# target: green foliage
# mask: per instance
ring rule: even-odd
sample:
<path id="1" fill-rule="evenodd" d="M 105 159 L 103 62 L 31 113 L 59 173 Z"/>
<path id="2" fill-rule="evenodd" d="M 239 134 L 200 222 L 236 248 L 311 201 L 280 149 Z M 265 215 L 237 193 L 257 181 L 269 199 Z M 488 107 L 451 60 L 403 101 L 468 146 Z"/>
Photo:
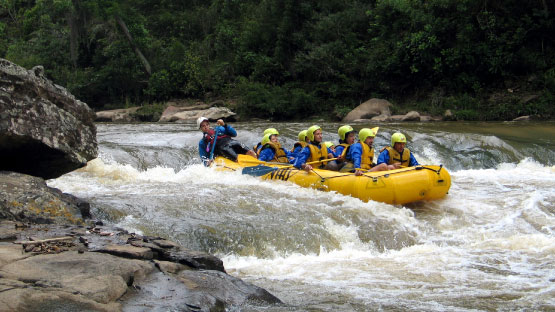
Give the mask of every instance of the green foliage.
<path id="1" fill-rule="evenodd" d="M 166 104 L 162 103 L 153 103 L 155 104 L 141 106 L 137 111 L 131 114 L 132 117 L 137 117 L 140 121 L 155 122 L 159 120 L 162 114 L 166 107 Z"/>
<path id="2" fill-rule="evenodd" d="M 478 112 L 474 110 L 462 109 L 464 110 L 457 110 L 453 112 L 454 119 L 457 120 L 462 120 L 475 121 L 480 120 L 480 117 Z"/>
<path id="3" fill-rule="evenodd" d="M 94 108 L 133 105 L 182 97 L 205 98 L 230 95 L 239 99 L 237 110 L 244 115 L 276 119 L 303 118 L 313 113 L 343 115 L 359 103 L 377 95 L 397 103 L 398 112 L 414 108 L 440 115 L 445 109 L 453 109 L 458 118 L 485 119 L 510 118 L 514 115 L 529 113 L 548 117 L 554 115 L 550 104 L 555 92 L 555 43 L 551 38 L 555 30 L 553 2 L 511 0 L 487 2 L 471 0 L 385 0 L 371 1 L 345 0 L 297 1 L 293 0 L 235 1 L 106 0 L 86 1 L 58 0 L 0 0 L 0 55 L 25 67 L 44 65 L 48 76 Z M 540 96 L 531 102 L 509 97 L 490 103 L 487 95 L 507 89 L 505 82 L 537 75 L 533 92 Z"/>
<path id="4" fill-rule="evenodd" d="M 148 86 L 145 90 L 145 93 L 155 100 L 166 100 L 172 97 L 198 97 L 202 96 L 204 92 L 204 88 L 201 76 L 201 66 L 199 58 L 193 55 L 187 50 L 182 52 L 177 52 L 182 58 L 178 61 L 172 61 L 168 69 L 164 68 L 150 76 Z"/>
<path id="5" fill-rule="evenodd" d="M 251 82 L 242 77 L 237 85 L 236 90 L 241 96 L 241 104 L 238 108 L 238 113 L 244 116 L 266 118 L 273 120 L 281 120 L 305 118 L 309 115 L 317 111 L 316 99 L 302 89 L 289 86 L 279 87 L 255 82 Z"/>

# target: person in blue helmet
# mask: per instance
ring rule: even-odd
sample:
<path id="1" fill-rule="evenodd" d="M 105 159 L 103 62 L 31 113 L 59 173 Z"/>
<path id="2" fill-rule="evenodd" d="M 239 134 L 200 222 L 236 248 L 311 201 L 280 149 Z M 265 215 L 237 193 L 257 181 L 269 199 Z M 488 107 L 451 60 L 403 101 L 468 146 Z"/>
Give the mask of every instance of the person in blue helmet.
<path id="1" fill-rule="evenodd" d="M 330 158 L 334 158 L 333 152 L 322 143 L 322 131 L 320 127 L 316 125 L 312 125 L 307 131 L 307 135 L 309 142 L 307 146 L 303 148 L 296 158 L 294 165 L 296 168 L 305 170 L 305 171 L 309 172 L 313 169 L 312 165 L 305 163 L 309 162 L 322 161 L 315 166 L 320 169 L 334 170 L 333 165 L 326 164 L 325 160 Z"/>
<path id="2" fill-rule="evenodd" d="M 412 153 L 408 148 L 405 148 L 407 140 L 404 134 L 397 132 L 392 135 L 391 140 L 391 146 L 387 146 L 382 149 L 377 161 L 378 165 L 383 163 L 392 166 L 396 169 L 403 167 L 407 167 L 418 166 L 419 164 Z"/>
<path id="3" fill-rule="evenodd" d="M 281 147 L 280 143 L 278 139 L 278 134 L 272 133 L 267 133 L 263 138 L 261 142 L 261 146 L 259 155 L 258 159 L 262 161 L 268 161 L 285 163 L 289 163 L 295 160 L 294 155 L 290 152 Z"/>
<path id="4" fill-rule="evenodd" d="M 237 161 L 237 154 L 246 154 L 256 158 L 256 154 L 240 142 L 231 138 L 237 136 L 236 130 L 231 126 L 227 124 L 221 119 L 216 120 L 218 126 L 213 129 L 210 128 L 210 124 L 208 119 L 204 117 L 199 117 L 197 120 L 197 125 L 203 133 L 203 137 L 199 142 L 199 155 L 205 165 L 206 166 L 210 166 L 213 160 L 210 156 L 213 146 L 214 140 L 216 140 L 216 145 L 214 149 L 214 155 L 223 156 L 234 161 Z"/>

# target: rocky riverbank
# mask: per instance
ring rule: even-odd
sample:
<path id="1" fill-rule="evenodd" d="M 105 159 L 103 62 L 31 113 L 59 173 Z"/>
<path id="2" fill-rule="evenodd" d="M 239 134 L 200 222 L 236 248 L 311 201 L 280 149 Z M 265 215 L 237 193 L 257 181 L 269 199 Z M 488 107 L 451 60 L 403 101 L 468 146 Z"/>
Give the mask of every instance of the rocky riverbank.
<path id="1" fill-rule="evenodd" d="M 191 251 L 163 238 L 137 235 L 121 229 L 105 226 L 100 221 L 93 225 L 47 225 L 1 220 L 0 225 L 0 305 L 3 311 L 72 311 L 95 310 L 101 311 L 142 310 L 220 311 L 249 304 L 266 305 L 280 303 L 278 299 L 263 289 L 226 274 L 222 261 L 215 257 L 201 252 Z"/>
<path id="2" fill-rule="evenodd" d="M 279 299 L 262 289 L 226 274 L 222 261 L 216 257 L 205 253 L 191 250 L 160 237 L 142 236 L 92 220 L 90 205 L 76 197 L 47 186 L 44 179 L 54 178 L 83 166 L 97 156 L 96 129 L 94 125 L 95 115 L 86 104 L 74 98 L 65 88 L 55 85 L 43 76 L 41 66 L 28 70 L 0 58 L 0 311 L 143 311 L 147 310 L 166 311 L 222 311 L 250 306 L 267 306 L 280 303 Z"/>

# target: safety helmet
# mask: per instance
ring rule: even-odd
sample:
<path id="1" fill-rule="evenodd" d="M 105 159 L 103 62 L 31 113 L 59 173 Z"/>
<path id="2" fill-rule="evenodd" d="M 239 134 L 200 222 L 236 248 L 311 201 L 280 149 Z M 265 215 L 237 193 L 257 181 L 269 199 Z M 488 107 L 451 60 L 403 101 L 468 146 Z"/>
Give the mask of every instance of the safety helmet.
<path id="1" fill-rule="evenodd" d="M 265 130 L 264 131 L 264 135 L 268 134 L 269 133 L 279 135 L 279 132 L 274 128 L 269 128 Z"/>
<path id="2" fill-rule="evenodd" d="M 197 126 L 200 130 L 200 127 L 202 123 L 202 122 L 207 121 L 209 121 L 208 118 L 204 117 L 199 117 L 196 122 L 197 124 Z"/>
<path id="3" fill-rule="evenodd" d="M 364 142 L 367 138 L 368 137 L 375 137 L 376 135 L 376 133 L 374 129 L 364 128 L 359 131 L 359 138 L 360 142 Z"/>
<path id="4" fill-rule="evenodd" d="M 328 148 L 332 147 L 333 145 L 334 147 L 334 143 L 330 141 L 326 141 L 325 143 L 324 141 L 324 145 Z"/>
<path id="5" fill-rule="evenodd" d="M 407 141 L 405 135 L 399 132 L 397 132 L 393 134 L 391 138 L 391 147 L 394 147 L 395 143 L 406 143 Z"/>
<path id="6" fill-rule="evenodd" d="M 307 130 L 303 130 L 299 132 L 298 137 L 299 141 L 304 142 L 306 139 L 307 134 Z"/>
<path id="7" fill-rule="evenodd" d="M 263 146 L 268 143 L 270 142 L 270 137 L 274 134 L 270 133 L 268 133 L 264 135 L 262 139 L 261 144 Z"/>
<path id="8" fill-rule="evenodd" d="M 348 133 L 349 133 L 355 130 L 350 126 L 348 125 L 343 125 L 345 126 L 341 126 L 338 130 L 338 134 L 341 141 L 344 141 L 346 138 Z"/>
<path id="9" fill-rule="evenodd" d="M 314 132 L 317 130 L 322 129 L 318 126 L 316 125 L 312 125 L 314 126 L 309 127 L 307 131 L 307 137 L 308 137 L 310 141 L 314 141 Z"/>

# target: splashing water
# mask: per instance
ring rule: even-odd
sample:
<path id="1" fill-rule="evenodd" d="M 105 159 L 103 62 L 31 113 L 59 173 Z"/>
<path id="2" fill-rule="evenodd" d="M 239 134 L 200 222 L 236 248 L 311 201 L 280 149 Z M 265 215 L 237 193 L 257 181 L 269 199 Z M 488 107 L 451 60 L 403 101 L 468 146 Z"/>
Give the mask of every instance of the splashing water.
<path id="1" fill-rule="evenodd" d="M 330 192 L 322 192 L 279 181 L 264 181 L 234 172 L 217 172 L 200 164 L 196 148 L 200 135 L 193 125 L 157 124 L 98 124 L 100 156 L 85 167 L 47 183 L 89 201 L 95 216 L 131 230 L 172 239 L 190 248 L 206 251 L 221 256 L 228 272 L 267 289 L 285 302 L 284 306 L 267 307 L 269 311 L 311 310 L 324 311 L 410 310 L 415 311 L 518 310 L 554 310 L 555 305 L 555 127 L 553 123 L 516 125 L 504 123 L 382 124 L 374 145 L 377 151 L 386 145 L 391 134 L 401 129 L 409 140 L 408 146 L 422 164 L 444 164 L 452 175 L 452 186 L 448 196 L 440 201 L 415 203 L 404 207 L 360 200 Z M 267 123 L 234 124 L 246 146 L 254 146 Z M 294 143 L 298 132 L 311 125 L 295 123 L 273 124 L 279 131 L 282 144 L 289 146 Z M 324 140 L 335 141 L 338 124 L 323 123 Z M 374 125 L 354 125 L 356 130 Z"/>

